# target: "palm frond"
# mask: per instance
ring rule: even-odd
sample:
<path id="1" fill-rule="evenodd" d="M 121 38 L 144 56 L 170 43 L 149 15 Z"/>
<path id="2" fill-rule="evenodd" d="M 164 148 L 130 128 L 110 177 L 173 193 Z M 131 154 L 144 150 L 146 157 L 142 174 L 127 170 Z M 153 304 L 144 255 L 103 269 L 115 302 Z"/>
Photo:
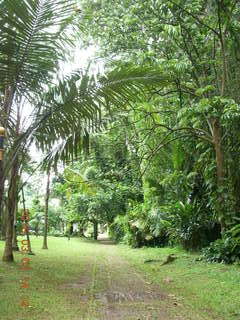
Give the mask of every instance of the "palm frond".
<path id="1" fill-rule="evenodd" d="M 100 76 L 97 80 L 87 74 L 80 71 L 75 72 L 60 83 L 58 87 L 52 88 L 48 94 L 45 106 L 41 107 L 49 110 L 49 105 L 51 106 L 51 110 L 44 122 L 38 125 L 34 133 L 34 136 L 40 149 L 44 151 L 50 150 L 46 159 L 55 163 L 59 160 L 67 161 L 77 155 L 79 151 L 82 147 L 87 148 L 86 138 L 90 134 L 100 130 L 104 127 L 105 123 L 101 117 L 101 114 L 104 108 L 118 107 L 122 108 L 128 104 L 137 102 L 145 98 L 152 86 L 156 87 L 161 87 L 169 85 L 173 80 L 169 75 L 165 75 L 159 71 L 146 68 L 127 68 L 121 69 L 117 68 L 105 76 Z M 56 145 L 57 140 L 61 142 Z"/>
<path id="2" fill-rule="evenodd" d="M 1 14 L 0 19 L 0 91 L 9 86 L 14 87 L 14 89 L 22 95 L 26 95 L 32 89 L 42 91 L 43 86 L 50 81 L 52 75 L 51 73 L 56 70 L 59 59 L 63 58 L 64 52 L 63 38 L 62 35 L 67 23 L 73 14 L 74 0 L 23 0 L 19 1 L 7 0 L 3 0 L 0 4 L 0 10 Z M 67 38 L 64 39 L 66 44 Z"/>
<path id="3" fill-rule="evenodd" d="M 56 85 L 51 87 L 48 91 L 40 95 L 36 96 L 36 104 L 35 111 L 32 117 L 32 122 L 28 129 L 22 134 L 15 143 L 10 159 L 14 159 L 14 156 L 28 144 L 34 141 L 41 150 L 48 153 L 44 163 L 56 163 L 59 161 L 68 161 L 76 156 L 82 148 L 87 147 L 88 136 L 92 133 L 101 130 L 104 126 L 101 114 L 104 108 L 108 108 L 116 107 L 123 108 L 127 105 L 141 101 L 151 91 L 152 87 L 162 87 L 170 85 L 174 78 L 168 74 L 164 74 L 161 70 L 138 67 L 130 67 L 114 70 L 103 76 L 95 77 L 81 70 L 75 71 L 71 75 L 67 76 Z M 8 161 L 6 171 L 10 168 L 12 162 Z"/>

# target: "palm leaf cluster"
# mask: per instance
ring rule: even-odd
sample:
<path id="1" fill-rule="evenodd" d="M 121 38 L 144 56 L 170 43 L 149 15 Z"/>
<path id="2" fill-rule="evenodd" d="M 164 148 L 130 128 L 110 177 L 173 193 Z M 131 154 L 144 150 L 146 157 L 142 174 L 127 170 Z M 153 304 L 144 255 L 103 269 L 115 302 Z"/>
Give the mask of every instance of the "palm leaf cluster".
<path id="1" fill-rule="evenodd" d="M 106 122 L 112 120 L 102 116 L 107 108 L 109 111 L 113 107 L 123 108 L 131 103 L 139 102 L 147 95 L 152 86 L 165 86 L 171 81 L 170 77 L 163 74 L 157 70 L 152 70 L 147 68 L 129 67 L 126 66 L 121 69 L 117 68 L 106 75 L 90 76 L 86 73 L 80 70 L 73 73 L 48 91 L 41 100 L 41 107 L 38 108 L 39 112 L 34 123 L 33 135 L 36 140 L 39 147 L 43 150 L 48 151 L 47 162 L 53 160 L 55 163 L 60 160 L 64 161 L 68 161 L 76 156 L 81 148 L 88 148 L 89 135 L 94 132 L 98 131 L 105 127 Z"/>
<path id="2" fill-rule="evenodd" d="M 23 0 L 19 1 L 9 0 L 2 0 L 0 3 L 0 94 L 0 125 L 7 129 L 6 150 L 6 157 L 9 161 L 6 162 L 6 175 L 19 150 L 23 151 L 25 145 L 21 144 L 23 140 L 27 141 L 33 123 L 35 118 L 34 115 L 29 118 L 27 127 L 23 126 L 24 110 L 29 114 L 32 109 L 37 113 L 36 97 L 42 94 L 56 79 L 56 74 L 59 70 L 59 61 L 64 60 L 72 40 L 71 31 L 73 27 L 72 23 L 75 18 L 75 0 Z"/>
<path id="3" fill-rule="evenodd" d="M 69 21 L 74 13 L 73 9 L 74 1 L 70 0 L 67 1 L 63 0 L 23 0 L 19 1 L 7 0 L 0 1 L 0 44 L 0 90 L 3 91 L 9 86 L 13 87 L 14 91 L 18 94 L 25 96 L 32 92 L 40 92 L 51 79 L 57 68 L 59 60 L 64 58 L 64 45 L 66 45 L 67 38 L 65 32 Z"/>
<path id="4" fill-rule="evenodd" d="M 9 0 L 1 0 L 0 5 L 1 16 L 0 21 L 0 82 L 1 124 L 8 129 L 9 158 L 13 159 L 15 154 L 35 140 L 38 147 L 49 153 L 48 160 L 68 160 L 78 153 L 81 148 L 88 145 L 88 138 L 90 133 L 100 129 L 105 125 L 101 116 L 103 107 L 109 108 L 113 105 L 121 107 L 127 104 L 141 100 L 147 89 L 153 86 L 164 86 L 169 80 L 169 76 L 165 76 L 158 70 L 152 70 L 148 68 L 125 66 L 121 68 L 117 68 L 106 75 L 90 76 L 87 71 L 78 70 L 60 79 L 59 75 L 59 62 L 65 58 L 67 49 L 71 43 L 69 35 L 73 29 L 73 21 L 75 21 L 75 0 L 23 0 L 19 1 Z M 17 112 L 22 104 L 31 105 L 33 109 L 28 127 L 20 130 L 16 135 L 17 119 Z M 8 167 L 11 168 L 11 162 L 8 162 Z"/>

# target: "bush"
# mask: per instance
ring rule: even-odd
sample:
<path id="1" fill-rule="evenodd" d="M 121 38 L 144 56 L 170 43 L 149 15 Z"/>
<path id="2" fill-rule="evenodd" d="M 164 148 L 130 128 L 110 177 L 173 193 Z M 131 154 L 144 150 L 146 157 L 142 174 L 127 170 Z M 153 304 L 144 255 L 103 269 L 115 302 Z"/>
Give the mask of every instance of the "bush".
<path id="1" fill-rule="evenodd" d="M 150 203 L 147 202 L 143 203 L 135 203 L 128 211 L 126 215 L 122 216 L 117 216 L 110 227 L 110 236 L 117 241 L 122 241 L 133 247 L 152 246 L 161 246 L 181 244 L 185 249 L 192 250 L 198 250 L 209 245 L 213 241 L 217 239 L 221 236 L 220 231 L 220 225 L 216 223 L 211 212 L 197 203 L 185 203 L 179 202 L 175 204 L 164 206 L 154 206 Z"/>
<path id="2" fill-rule="evenodd" d="M 145 246 L 165 246 L 168 242 L 168 238 L 165 225 L 164 221 L 160 219 L 161 214 L 160 210 L 151 208 L 150 204 L 136 203 L 126 215 L 122 216 L 117 216 L 114 221 L 110 226 L 109 233 L 112 238 L 117 241 L 121 241 L 129 245 L 134 248 Z"/>
<path id="3" fill-rule="evenodd" d="M 219 239 L 212 243 L 209 247 L 202 250 L 203 254 L 203 259 L 207 261 L 208 262 L 215 262 L 222 263 L 231 264 L 235 262 L 240 262 L 240 238 L 233 238 L 229 236 L 227 236 L 222 239 Z"/>
<path id="4" fill-rule="evenodd" d="M 128 231 L 128 223 L 127 218 L 128 217 L 119 215 L 115 218 L 113 223 L 109 226 L 109 234 L 110 238 L 114 239 L 115 241 L 119 242 L 123 240 L 124 236 Z"/>
<path id="5" fill-rule="evenodd" d="M 240 224 L 237 224 L 232 228 L 228 231 L 227 231 L 223 237 L 223 239 L 220 239 L 214 242 L 207 248 L 203 250 L 203 257 L 206 261 L 211 262 L 218 262 L 222 263 L 231 264 L 236 262 L 240 262 Z"/>
<path id="6" fill-rule="evenodd" d="M 211 215 L 196 204 L 192 204 L 188 203 L 184 204 L 180 202 L 168 208 L 169 212 L 165 219 L 170 223 L 168 230 L 171 244 L 178 244 L 182 245 L 185 249 L 190 250 L 198 250 L 208 245 L 213 241 L 220 237 L 220 226 L 215 222 L 213 218 L 211 220 Z"/>

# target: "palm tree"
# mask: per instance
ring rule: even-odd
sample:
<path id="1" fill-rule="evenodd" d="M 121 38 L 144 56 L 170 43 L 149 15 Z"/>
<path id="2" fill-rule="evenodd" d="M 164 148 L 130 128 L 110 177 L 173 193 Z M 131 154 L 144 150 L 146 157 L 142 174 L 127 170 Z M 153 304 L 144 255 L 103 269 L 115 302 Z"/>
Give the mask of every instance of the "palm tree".
<path id="1" fill-rule="evenodd" d="M 14 152 L 8 152 L 5 162 L 0 161 L 0 213 L 1 211 L 3 194 L 5 181 L 8 173 L 9 188 L 8 189 L 8 212 L 6 230 L 6 242 L 3 260 L 8 261 L 13 261 L 12 248 L 12 237 L 14 212 L 16 205 L 16 194 L 17 186 L 16 182 L 20 168 L 20 162 L 19 155 L 16 151 L 16 142 L 21 135 L 22 110 L 24 105 L 32 103 L 35 95 L 39 93 L 54 79 L 54 75 L 58 69 L 59 61 L 64 58 L 65 51 L 64 46 L 66 46 L 67 38 L 65 33 L 74 14 L 74 1 L 70 0 L 66 1 L 60 0 L 26 0 L 22 1 L 2 0 L 0 4 L 1 17 L 0 18 L 0 40 L 1 44 L 0 51 L 0 119 L 1 125 L 7 129 L 7 148 Z M 8 172 L 6 169 L 6 161 L 10 164 Z"/>

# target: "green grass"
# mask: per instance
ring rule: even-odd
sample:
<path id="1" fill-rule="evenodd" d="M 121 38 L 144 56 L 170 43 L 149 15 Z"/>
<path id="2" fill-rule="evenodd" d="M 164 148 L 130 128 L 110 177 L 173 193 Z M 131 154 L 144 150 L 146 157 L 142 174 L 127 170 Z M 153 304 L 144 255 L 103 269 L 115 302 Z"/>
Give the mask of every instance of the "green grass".
<path id="1" fill-rule="evenodd" d="M 0 320 L 98 320 L 101 309 L 99 302 L 94 299 L 94 294 L 104 290 L 107 280 L 107 270 L 104 265 L 108 252 L 105 247 L 93 242 L 74 238 L 69 241 L 65 238 L 59 238 L 49 237 L 49 250 L 41 250 L 42 239 L 32 238 L 32 246 L 36 256 L 29 256 L 31 259 L 32 271 L 19 271 L 22 256 L 19 252 L 15 254 L 15 262 L 8 264 L 0 262 Z M 197 255 L 187 253 L 179 249 L 163 248 L 153 248 L 131 249 L 126 246 L 119 245 L 110 250 L 113 256 L 118 255 L 126 259 L 139 271 L 146 281 L 158 284 L 168 295 L 176 297 L 177 303 L 181 305 L 181 314 L 185 314 L 187 319 L 199 319 L 193 315 L 201 315 L 201 319 L 236 320 L 240 319 L 240 267 L 217 264 L 210 264 L 195 260 Z M 168 254 L 173 252 L 179 257 L 173 263 L 161 267 L 159 263 L 143 264 L 145 259 L 164 259 Z M 30 289 L 20 289 L 20 281 L 25 275 L 30 277 Z M 30 307 L 26 308 L 20 307 L 20 302 L 25 292 L 30 302 Z M 77 288 L 66 288 L 66 284 L 78 282 L 80 278 L 84 285 Z M 113 269 L 112 276 L 117 281 L 118 274 Z M 4 242 L 0 242 L 0 255 L 2 255 Z"/>
<path id="2" fill-rule="evenodd" d="M 121 249 L 121 254 L 135 266 L 138 270 L 142 272 L 154 283 L 160 284 L 165 289 L 172 294 L 176 295 L 183 304 L 193 310 L 191 311 L 205 316 L 210 319 L 214 319 L 235 320 L 240 319 L 240 266 L 234 266 L 219 264 L 211 264 L 200 261 L 196 261 L 197 254 L 189 254 L 182 250 L 177 248 L 151 248 L 131 249 L 123 245 Z M 163 259 L 170 253 L 174 253 L 178 257 L 173 263 L 162 266 L 158 263 L 154 263 L 148 264 L 143 262 L 148 259 Z"/>
<path id="3" fill-rule="evenodd" d="M 94 244 L 82 245 L 78 239 L 72 239 L 69 241 L 65 238 L 55 238 L 51 237 L 49 240 L 49 250 L 41 250 L 42 239 L 32 238 L 32 246 L 35 256 L 30 256 L 31 262 L 32 270 L 28 271 L 19 271 L 22 257 L 20 253 L 15 253 L 15 262 L 8 264 L 0 262 L 0 290 L 1 294 L 0 307 L 0 319 L 3 320 L 38 320 L 53 319 L 55 320 L 84 319 L 88 320 L 88 310 L 85 301 L 79 296 L 74 295 L 75 289 L 70 290 L 60 287 L 65 283 L 70 282 L 74 279 L 78 279 L 85 274 L 89 266 L 85 265 L 91 261 L 91 257 L 89 257 L 89 250 L 94 249 Z M 20 281 L 26 276 L 30 277 L 29 285 L 29 289 L 20 289 Z M 20 303 L 24 295 L 29 296 L 30 307 L 26 308 L 21 307 Z M 2 256 L 3 242 L 0 242 L 0 253 Z M 91 295 L 85 290 L 81 295 Z"/>

